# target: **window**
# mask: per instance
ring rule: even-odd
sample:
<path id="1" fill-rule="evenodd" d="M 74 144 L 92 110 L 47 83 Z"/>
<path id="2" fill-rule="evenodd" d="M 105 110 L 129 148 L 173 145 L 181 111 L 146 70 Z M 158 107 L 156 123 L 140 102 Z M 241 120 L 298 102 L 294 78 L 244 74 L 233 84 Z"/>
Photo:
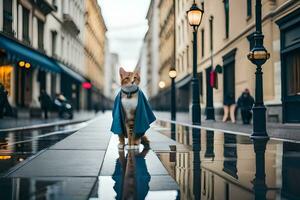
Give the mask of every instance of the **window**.
<path id="1" fill-rule="evenodd" d="M 225 13 L 225 37 L 228 38 L 229 36 L 229 0 L 223 0 Z"/>
<path id="2" fill-rule="evenodd" d="M 247 16 L 248 18 L 252 16 L 252 0 L 247 0 Z"/>
<path id="3" fill-rule="evenodd" d="M 300 95 L 300 49 L 298 49 L 289 53 L 285 56 L 286 68 L 286 87 L 287 95 L 289 96 Z"/>
<path id="4" fill-rule="evenodd" d="M 55 31 L 51 31 L 51 40 L 52 46 L 51 44 L 52 48 L 52 56 L 55 57 L 57 56 L 56 51 L 56 46 L 57 40 L 56 42 L 57 38 L 57 32 Z"/>
<path id="5" fill-rule="evenodd" d="M 22 18 L 23 16 L 23 29 L 22 27 L 23 35 L 23 41 L 28 44 L 30 44 L 29 31 L 29 13 L 30 11 L 24 7 L 23 6 L 23 11 L 22 16 L 23 14 Z"/>
<path id="6" fill-rule="evenodd" d="M 209 22 L 210 27 L 209 25 L 210 28 L 210 49 L 212 54 L 213 48 L 213 16 L 211 16 Z"/>
<path id="7" fill-rule="evenodd" d="M 204 57 L 204 49 L 205 47 L 204 40 L 205 42 L 204 38 L 205 40 L 204 35 L 204 29 L 201 29 L 201 56 Z"/>
<path id="8" fill-rule="evenodd" d="M 6 33 L 10 35 L 13 35 L 12 24 L 13 20 L 12 11 L 12 1 L 10 0 L 4 0 L 3 11 L 3 31 Z"/>
<path id="9" fill-rule="evenodd" d="M 43 50 L 44 50 L 44 22 L 40 20 L 38 20 L 38 49 Z"/>

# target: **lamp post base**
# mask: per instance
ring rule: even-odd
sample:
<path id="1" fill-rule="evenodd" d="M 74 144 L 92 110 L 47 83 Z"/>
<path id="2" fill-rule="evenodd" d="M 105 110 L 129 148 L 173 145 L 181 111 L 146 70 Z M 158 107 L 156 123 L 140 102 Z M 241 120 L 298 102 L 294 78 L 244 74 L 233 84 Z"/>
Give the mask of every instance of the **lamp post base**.
<path id="1" fill-rule="evenodd" d="M 255 105 L 252 110 L 253 110 L 253 133 L 251 134 L 251 138 L 257 138 L 257 139 L 261 138 L 261 139 L 265 138 L 269 138 L 269 137 L 266 130 L 266 107 L 263 105 Z"/>
<path id="2" fill-rule="evenodd" d="M 215 112 L 214 107 L 206 107 L 206 120 L 215 120 Z"/>

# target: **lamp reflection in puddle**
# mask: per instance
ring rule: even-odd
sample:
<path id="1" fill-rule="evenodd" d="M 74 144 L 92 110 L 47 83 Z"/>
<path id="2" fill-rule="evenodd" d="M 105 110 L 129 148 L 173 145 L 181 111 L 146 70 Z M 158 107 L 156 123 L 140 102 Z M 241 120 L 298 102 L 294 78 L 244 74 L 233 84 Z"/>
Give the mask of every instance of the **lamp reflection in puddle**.
<path id="1" fill-rule="evenodd" d="M 193 148 L 193 191 L 194 199 L 196 200 L 200 200 L 201 188 L 201 162 L 200 158 L 201 142 L 201 131 L 200 129 L 192 128 L 192 132 Z"/>
<path id="2" fill-rule="evenodd" d="M 127 155 L 125 155 L 125 151 L 119 151 L 119 158 L 117 159 L 114 173 L 112 177 L 115 182 L 114 189 L 117 195 L 116 198 L 117 200 L 126 199 L 145 199 L 148 193 L 149 189 L 149 184 L 151 177 L 148 171 L 145 158 L 149 150 L 150 149 L 144 148 L 141 152 L 134 150 L 128 150 Z"/>
<path id="3" fill-rule="evenodd" d="M 252 181 L 253 185 L 253 190 L 255 195 L 255 199 L 258 200 L 262 200 L 266 199 L 266 194 L 268 189 L 266 184 L 265 175 L 266 177 L 265 170 L 265 153 L 266 147 L 268 140 L 268 138 L 257 138 L 253 139 L 254 148 L 256 160 L 255 159 L 256 165 L 256 171 L 254 180 Z"/>
<path id="4" fill-rule="evenodd" d="M 171 123 L 171 139 L 176 141 L 176 124 L 175 123 Z"/>

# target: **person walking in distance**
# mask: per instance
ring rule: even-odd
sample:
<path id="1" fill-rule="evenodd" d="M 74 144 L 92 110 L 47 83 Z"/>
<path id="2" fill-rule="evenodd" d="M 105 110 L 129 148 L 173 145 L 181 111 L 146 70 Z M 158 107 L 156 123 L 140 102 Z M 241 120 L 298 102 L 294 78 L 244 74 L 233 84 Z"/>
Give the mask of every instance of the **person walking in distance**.
<path id="1" fill-rule="evenodd" d="M 224 98 L 224 111 L 223 122 L 226 122 L 230 116 L 230 118 L 232 123 L 235 123 L 235 108 L 236 108 L 234 95 L 231 93 L 227 94 L 226 94 Z"/>
<path id="2" fill-rule="evenodd" d="M 246 88 L 242 93 L 238 100 L 237 104 L 240 109 L 241 109 L 241 113 L 243 124 L 250 124 L 252 116 L 252 115 L 251 111 L 254 103 L 254 99 L 250 94 L 250 93 L 249 89 Z"/>

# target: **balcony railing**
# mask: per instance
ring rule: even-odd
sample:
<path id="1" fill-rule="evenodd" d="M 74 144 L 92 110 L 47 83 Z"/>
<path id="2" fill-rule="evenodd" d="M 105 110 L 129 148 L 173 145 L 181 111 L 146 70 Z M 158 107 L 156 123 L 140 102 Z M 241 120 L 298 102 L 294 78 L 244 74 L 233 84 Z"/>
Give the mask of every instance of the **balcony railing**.
<path id="1" fill-rule="evenodd" d="M 33 4 L 34 2 L 43 14 L 47 15 L 53 11 L 55 11 L 56 10 L 54 6 L 50 4 L 47 0 L 32 0 Z"/>
<path id="2" fill-rule="evenodd" d="M 78 27 L 73 19 L 70 15 L 71 14 L 68 14 L 64 13 L 63 16 L 63 25 L 73 33 L 73 34 L 77 35 L 81 32 L 80 31 Z"/>

